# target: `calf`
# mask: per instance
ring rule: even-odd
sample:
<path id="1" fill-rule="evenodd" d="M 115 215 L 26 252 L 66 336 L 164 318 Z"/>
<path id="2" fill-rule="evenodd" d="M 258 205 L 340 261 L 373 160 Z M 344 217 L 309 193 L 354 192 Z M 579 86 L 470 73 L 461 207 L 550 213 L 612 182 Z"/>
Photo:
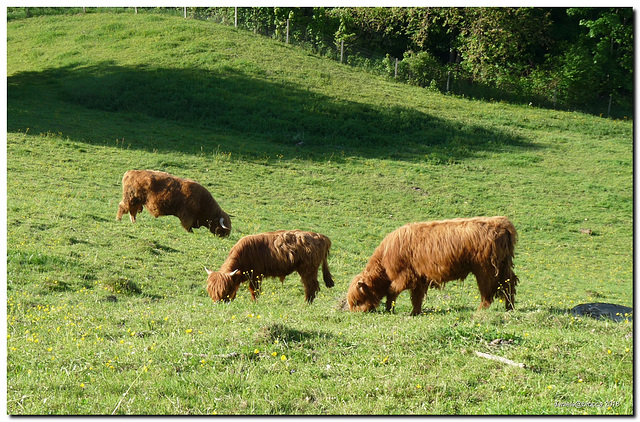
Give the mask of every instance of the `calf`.
<path id="1" fill-rule="evenodd" d="M 317 277 L 319 267 L 322 263 L 322 273 L 325 284 L 328 288 L 335 286 L 330 272 L 327 259 L 331 245 L 330 239 L 322 234 L 297 230 L 287 231 L 282 230 L 243 237 L 234 245 L 219 271 L 211 271 L 205 268 L 208 274 L 207 283 L 207 290 L 213 301 L 230 301 L 234 299 L 238 288 L 241 283 L 248 280 L 252 299 L 256 301 L 256 293 L 259 289 L 262 279 L 266 277 L 279 277 L 282 282 L 287 275 L 295 271 L 299 273 L 305 292 L 305 298 L 307 302 L 311 303 L 320 289 Z"/>

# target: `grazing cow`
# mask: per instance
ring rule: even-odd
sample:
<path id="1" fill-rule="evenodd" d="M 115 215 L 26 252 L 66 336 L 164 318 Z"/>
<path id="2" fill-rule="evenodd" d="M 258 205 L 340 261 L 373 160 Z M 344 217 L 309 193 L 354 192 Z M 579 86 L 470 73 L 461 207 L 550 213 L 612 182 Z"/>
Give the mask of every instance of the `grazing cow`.
<path id="1" fill-rule="evenodd" d="M 374 311 L 383 297 L 387 296 L 386 309 L 391 311 L 396 297 L 404 290 L 411 290 L 412 315 L 420 315 L 424 297 L 429 287 L 442 287 L 446 282 L 457 279 L 464 280 L 469 273 L 474 273 L 481 296 L 480 308 L 488 308 L 497 296 L 504 298 L 507 311 L 513 309 L 518 278 L 513 272 L 512 260 L 517 237 L 516 229 L 506 217 L 477 217 L 407 224 L 388 234 L 374 252 L 364 270 L 353 279 L 348 290 L 347 301 L 350 309 L 354 311 Z"/>
<path id="2" fill-rule="evenodd" d="M 192 180 L 180 178 L 165 172 L 142 170 L 128 170 L 122 178 L 123 198 L 119 205 L 116 221 L 121 220 L 123 214 L 129 213 L 131 222 L 135 223 L 137 213 L 142 212 L 144 205 L 154 217 L 166 215 L 173 215 L 179 218 L 184 229 L 191 233 L 193 228 L 206 227 L 214 234 L 224 237 L 229 235 L 231 231 L 231 223 L 229 215 L 224 212 L 206 188 Z"/>
<path id="3" fill-rule="evenodd" d="M 331 245 L 330 239 L 322 234 L 297 230 L 287 231 L 282 230 L 243 237 L 234 245 L 219 271 L 211 271 L 205 268 L 208 274 L 207 283 L 207 290 L 212 300 L 229 302 L 234 299 L 238 288 L 241 283 L 248 280 L 252 299 L 256 301 L 256 290 L 259 294 L 260 283 L 264 277 L 279 277 L 282 282 L 287 275 L 295 271 L 299 273 L 305 290 L 305 298 L 307 302 L 311 303 L 320 289 L 317 277 L 319 267 L 321 263 L 323 279 L 327 287 L 334 287 L 334 282 L 328 266 L 327 258 Z"/>

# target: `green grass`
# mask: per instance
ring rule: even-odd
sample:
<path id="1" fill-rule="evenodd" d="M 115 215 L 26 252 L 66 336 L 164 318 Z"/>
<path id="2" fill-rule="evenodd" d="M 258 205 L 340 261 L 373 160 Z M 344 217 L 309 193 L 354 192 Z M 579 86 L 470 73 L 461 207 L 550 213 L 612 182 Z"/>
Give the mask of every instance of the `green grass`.
<path id="1" fill-rule="evenodd" d="M 503 104 L 468 101 L 394 83 L 246 32 L 177 17 L 104 13 L 14 20 L 7 24 L 8 111 L 7 166 L 7 411 L 11 414 L 629 414 L 633 411 L 633 322 L 619 323 L 572 317 L 567 310 L 580 303 L 597 301 L 633 305 L 633 122 Z M 340 308 L 350 281 L 362 268 L 385 234 L 408 222 L 478 215 L 508 215 L 520 233 L 515 262 L 520 281 L 515 312 L 505 313 L 501 303 L 481 312 L 474 277 L 428 293 L 423 315 L 411 318 L 409 294 L 399 295 L 396 313 L 347 313 Z M 305 305 L 299 276 L 265 281 L 263 295 L 253 304 L 244 285 L 230 304 L 213 304 L 206 294 L 204 266 L 217 269 L 234 243 L 244 235 L 284 228 L 314 230 L 330 236 L 333 245 L 329 262 L 337 286 L 323 289 L 312 305 Z M 133 226 L 126 217 L 115 222 L 122 173 L 133 168 L 162 170 L 200 181 L 234 218 L 232 235 L 222 240 L 201 229 L 186 234 L 175 217 L 152 218 L 145 210 Z M 527 364 L 524 370 L 477 357 L 476 350 Z M 588 401 L 592 406 L 557 406 Z M 489 344 L 498 338 L 509 341 L 496 347 Z"/>

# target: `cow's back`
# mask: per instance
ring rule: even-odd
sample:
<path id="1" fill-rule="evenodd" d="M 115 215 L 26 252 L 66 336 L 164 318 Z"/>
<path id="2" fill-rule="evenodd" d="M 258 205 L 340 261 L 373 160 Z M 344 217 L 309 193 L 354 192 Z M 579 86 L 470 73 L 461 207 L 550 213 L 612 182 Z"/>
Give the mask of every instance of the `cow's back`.
<path id="1" fill-rule="evenodd" d="M 284 260 L 280 249 L 274 246 L 279 238 L 276 232 L 271 232 L 245 236 L 239 240 L 231 249 L 227 258 L 220 269 L 221 272 L 238 269 L 242 272 L 249 271 L 257 272 L 266 275 L 272 272 L 274 263 L 278 263 L 281 265 L 290 261 L 288 254 Z"/>
<path id="2" fill-rule="evenodd" d="M 497 239 L 506 236 L 515 236 L 515 229 L 506 217 L 476 217 L 413 223 L 401 227 L 387 235 L 377 250 L 378 256 L 387 271 L 394 274 L 409 270 L 420 276 L 424 276 L 432 280 L 446 280 L 463 278 L 474 269 L 477 261 L 481 266 L 490 257 Z"/>
<path id="3" fill-rule="evenodd" d="M 143 190 L 147 192 L 157 193 L 170 187 L 174 188 L 179 185 L 179 179 L 165 172 L 148 170 L 128 170 L 123 176 L 122 183 L 123 187 L 127 187 L 132 188 L 138 191 Z"/>
<path id="4" fill-rule="evenodd" d="M 324 254 L 329 239 L 325 236 L 315 233 L 296 230 L 280 230 L 276 231 L 246 236 L 240 239 L 232 248 L 227 259 L 223 265 L 224 270 L 229 270 L 237 268 L 250 268 L 256 271 L 261 271 L 266 275 L 285 272 L 290 273 L 297 270 L 301 264 L 306 265 L 312 264 L 317 267 L 326 254 L 320 258 L 314 259 L 317 251 L 323 251 L 319 254 Z"/>
<path id="5" fill-rule="evenodd" d="M 312 261 L 312 265 L 316 265 L 327 255 L 331 245 L 330 239 L 326 236 L 319 233 L 296 230 L 275 232 L 274 245 L 284 254 L 289 255 L 289 260 L 292 264 L 296 264 L 302 261 Z"/>

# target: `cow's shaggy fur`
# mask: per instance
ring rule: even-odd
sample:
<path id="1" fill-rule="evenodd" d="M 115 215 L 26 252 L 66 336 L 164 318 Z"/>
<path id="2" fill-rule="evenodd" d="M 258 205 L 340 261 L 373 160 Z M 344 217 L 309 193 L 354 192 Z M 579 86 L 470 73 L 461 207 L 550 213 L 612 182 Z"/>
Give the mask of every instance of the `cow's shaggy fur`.
<path id="1" fill-rule="evenodd" d="M 322 234 L 297 230 L 287 231 L 282 230 L 243 237 L 234 245 L 219 271 L 206 270 L 208 274 L 207 285 L 207 290 L 213 301 L 230 301 L 234 299 L 238 288 L 241 283 L 248 280 L 252 299 L 255 300 L 263 278 L 270 277 L 279 277 L 282 282 L 287 275 L 295 271 L 299 273 L 304 287 L 306 301 L 311 303 L 320 289 L 317 277 L 319 267 L 322 263 L 323 279 L 327 287 L 334 287 L 334 282 L 328 266 L 327 258 L 331 245 L 330 239 Z"/>
<path id="2" fill-rule="evenodd" d="M 472 272 L 476 278 L 481 298 L 480 308 L 488 308 L 496 297 L 504 298 L 507 311 L 513 309 L 518 277 L 514 274 L 512 260 L 517 239 L 516 229 L 506 217 L 477 217 L 407 224 L 388 234 L 374 252 L 364 270 L 353 279 L 348 290 L 347 301 L 352 311 L 371 311 L 376 309 L 383 297 L 387 296 L 386 309 L 391 310 L 398 295 L 404 290 L 411 290 L 412 315 L 420 314 L 423 300 L 429 287 L 441 287 L 448 281 L 465 278 Z"/>
<path id="3" fill-rule="evenodd" d="M 231 231 L 231 221 L 229 215 L 223 211 L 207 189 L 193 180 L 180 178 L 165 172 L 144 170 L 128 170 L 122 178 L 123 198 L 119 205 L 117 217 L 118 222 L 124 214 L 129 213 L 131 221 L 135 223 L 137 213 L 142 212 L 144 205 L 153 217 L 168 215 L 174 215 L 180 219 L 182 227 L 190 233 L 193 228 L 206 227 L 213 233 L 220 236 L 228 236 Z"/>

